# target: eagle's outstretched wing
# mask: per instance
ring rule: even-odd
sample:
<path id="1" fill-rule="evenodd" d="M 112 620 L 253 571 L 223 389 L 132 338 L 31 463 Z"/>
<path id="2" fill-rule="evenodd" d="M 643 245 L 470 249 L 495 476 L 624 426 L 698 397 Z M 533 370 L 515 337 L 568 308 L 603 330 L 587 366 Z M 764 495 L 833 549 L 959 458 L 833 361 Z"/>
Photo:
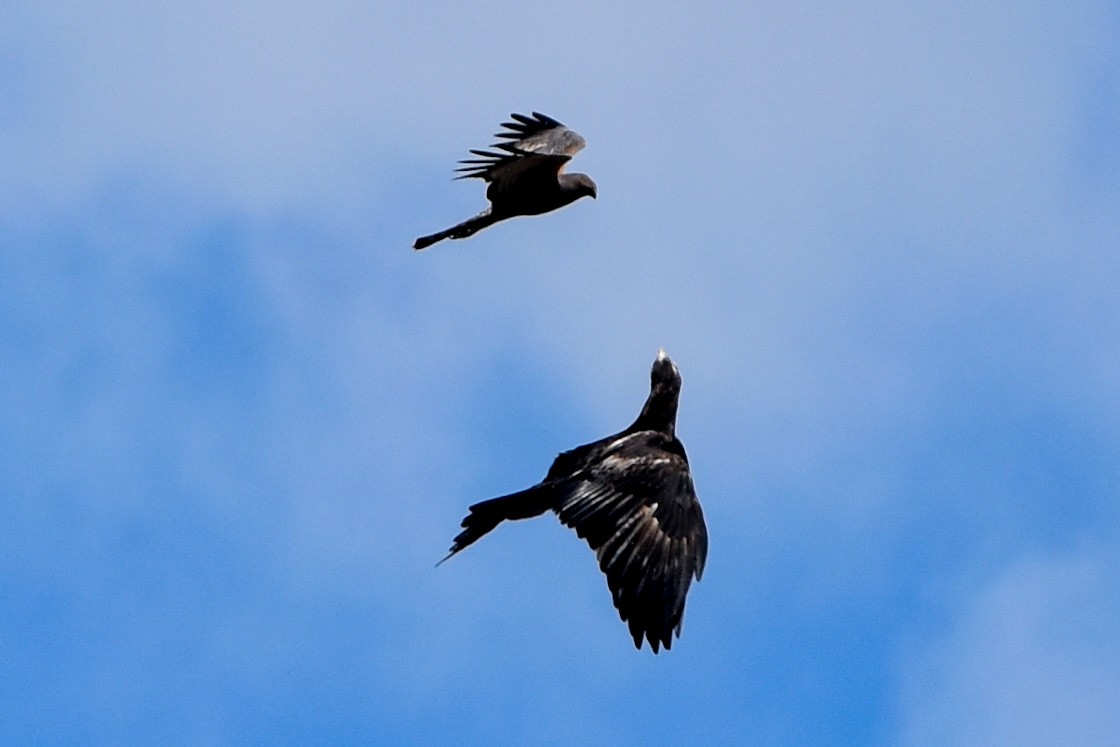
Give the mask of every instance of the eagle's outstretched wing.
<path id="1" fill-rule="evenodd" d="M 636 646 L 645 638 L 656 653 L 660 644 L 670 650 L 673 634 L 679 635 L 687 593 L 693 578 L 699 580 L 704 568 L 708 544 L 707 531 L 683 449 L 676 440 L 651 430 L 623 435 L 607 447 L 607 453 L 565 482 L 555 510 L 562 523 L 573 528 L 595 551 L 622 620 L 627 622 Z"/>

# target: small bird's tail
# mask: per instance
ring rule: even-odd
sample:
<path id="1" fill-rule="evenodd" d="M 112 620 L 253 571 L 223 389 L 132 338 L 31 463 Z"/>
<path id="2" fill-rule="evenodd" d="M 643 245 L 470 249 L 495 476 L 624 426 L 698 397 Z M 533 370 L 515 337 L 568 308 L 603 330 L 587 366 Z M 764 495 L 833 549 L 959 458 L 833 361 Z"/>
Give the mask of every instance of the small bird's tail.
<path id="1" fill-rule="evenodd" d="M 552 507 L 551 491 L 539 485 L 520 492 L 492 499 L 470 506 L 469 513 L 461 522 L 463 529 L 454 539 L 449 552 L 437 565 L 442 563 L 492 530 L 504 520 L 514 520 L 530 518 L 544 513 Z"/>
<path id="2" fill-rule="evenodd" d="M 469 219 L 452 227 L 436 233 L 418 238 L 414 243 L 413 248 L 419 251 L 445 239 L 460 239 L 468 237 L 481 230 L 490 226 L 498 220 L 491 213 L 490 208 Z"/>

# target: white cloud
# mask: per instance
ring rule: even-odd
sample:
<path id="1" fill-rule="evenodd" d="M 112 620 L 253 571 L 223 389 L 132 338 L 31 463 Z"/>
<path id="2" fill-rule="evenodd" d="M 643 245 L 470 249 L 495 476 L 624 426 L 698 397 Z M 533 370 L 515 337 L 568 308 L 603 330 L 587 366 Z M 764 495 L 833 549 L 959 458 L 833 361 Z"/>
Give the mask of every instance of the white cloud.
<path id="1" fill-rule="evenodd" d="M 944 637 L 905 657 L 902 732 L 903 743 L 914 745 L 1114 745 L 1120 742 L 1120 603 L 1120 590 L 1114 570 L 1118 559 L 1114 550 L 1084 550 L 1023 560 L 1003 570 L 967 604 Z"/>

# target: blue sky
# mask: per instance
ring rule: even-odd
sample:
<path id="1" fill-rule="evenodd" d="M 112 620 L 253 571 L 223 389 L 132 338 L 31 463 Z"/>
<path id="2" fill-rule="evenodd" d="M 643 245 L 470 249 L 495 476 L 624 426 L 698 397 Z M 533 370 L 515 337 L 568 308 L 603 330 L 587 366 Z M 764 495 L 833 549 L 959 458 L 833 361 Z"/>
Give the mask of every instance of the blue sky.
<path id="1" fill-rule="evenodd" d="M 196 3 L 172 8 L 125 2 L 59 6 L 15 1 L 0 10 L 0 618 L 0 742 L 235 743 L 823 744 L 1118 744 L 1120 732 L 1120 15 L 1116 3 L 854 4 L 565 5 L 362 3 Z M 507 526 L 435 570 L 468 504 L 537 482 L 557 452 L 625 427 L 640 409 L 658 347 L 672 354 L 684 377 L 679 425 L 711 531 L 708 572 L 691 593 L 682 638 L 668 655 L 634 651 L 588 548 L 551 518 Z M 481 186 L 448 178 L 467 148 L 483 146 L 510 112 L 537 109 L 565 121 L 589 141 L 572 166 L 596 178 L 600 198 L 414 254 L 411 240 L 472 215 L 484 205 Z"/>

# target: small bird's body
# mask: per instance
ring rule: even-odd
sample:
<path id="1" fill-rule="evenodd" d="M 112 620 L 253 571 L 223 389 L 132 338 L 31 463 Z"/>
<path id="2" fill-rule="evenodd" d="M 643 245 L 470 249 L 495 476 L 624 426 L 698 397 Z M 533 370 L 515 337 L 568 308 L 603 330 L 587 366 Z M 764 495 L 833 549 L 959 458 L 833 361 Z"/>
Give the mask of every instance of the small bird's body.
<path id="1" fill-rule="evenodd" d="M 486 194 L 491 206 L 470 219 L 445 230 L 416 239 L 413 249 L 420 250 L 445 239 L 465 238 L 495 223 L 512 217 L 543 214 L 558 209 L 584 196 L 597 197 L 596 184 L 585 174 L 563 172 L 565 165 L 585 144 L 583 138 L 551 117 L 535 112 L 530 116 L 512 113 L 513 122 L 502 123 L 507 130 L 495 135 L 505 140 L 490 146 L 502 152 L 471 150 L 479 158 L 460 161 L 466 165 L 456 170 L 463 172 L 458 178 L 480 178 L 489 183 Z"/>
<path id="2" fill-rule="evenodd" d="M 645 638 L 656 654 L 660 645 L 670 650 L 674 632 L 679 638 L 685 602 L 692 579 L 700 580 L 706 560 L 708 541 L 703 514 L 695 492 L 684 448 L 675 435 L 675 421 L 681 380 L 675 364 L 661 351 L 651 370 L 651 392 L 640 415 L 630 427 L 614 435 L 558 455 L 542 482 L 525 490 L 472 505 L 444 561 L 507 520 L 530 518 L 551 510 L 594 549 L 621 618 L 628 626 L 637 649 Z"/>

